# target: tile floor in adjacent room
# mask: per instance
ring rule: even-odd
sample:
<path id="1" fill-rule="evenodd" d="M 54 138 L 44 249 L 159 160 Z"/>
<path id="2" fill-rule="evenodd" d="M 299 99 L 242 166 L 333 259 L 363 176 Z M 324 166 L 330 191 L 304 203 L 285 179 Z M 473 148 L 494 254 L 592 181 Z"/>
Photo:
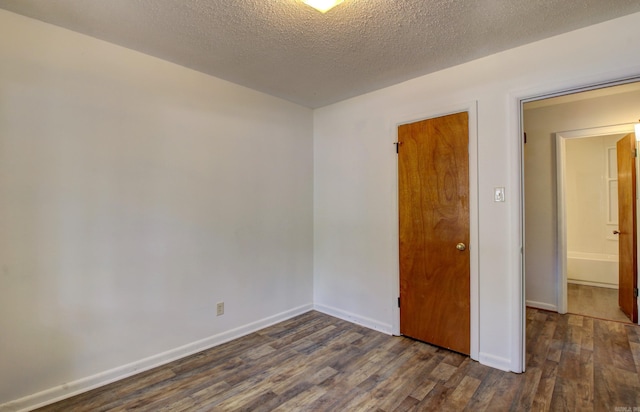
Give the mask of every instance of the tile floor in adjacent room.
<path id="1" fill-rule="evenodd" d="M 620 309 L 618 303 L 618 289 L 589 286 L 568 283 L 568 311 L 569 313 L 622 322 L 631 322 Z"/>

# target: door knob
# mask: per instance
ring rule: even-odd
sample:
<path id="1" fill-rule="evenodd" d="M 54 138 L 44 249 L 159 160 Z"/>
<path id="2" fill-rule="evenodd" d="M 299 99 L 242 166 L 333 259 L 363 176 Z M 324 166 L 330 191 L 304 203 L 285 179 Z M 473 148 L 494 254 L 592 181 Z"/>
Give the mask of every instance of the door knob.
<path id="1" fill-rule="evenodd" d="M 615 235 L 617 235 L 621 233 L 617 230 L 614 230 L 613 233 Z"/>
<path id="2" fill-rule="evenodd" d="M 456 245 L 456 249 L 460 251 L 464 251 L 466 249 L 466 245 L 463 243 L 459 243 Z"/>

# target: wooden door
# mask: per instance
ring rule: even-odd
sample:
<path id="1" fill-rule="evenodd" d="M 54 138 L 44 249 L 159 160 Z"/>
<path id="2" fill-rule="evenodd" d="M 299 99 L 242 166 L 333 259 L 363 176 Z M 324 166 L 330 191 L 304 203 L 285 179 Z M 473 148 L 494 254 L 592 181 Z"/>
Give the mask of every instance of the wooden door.
<path id="1" fill-rule="evenodd" d="M 470 353 L 470 289 L 469 222 L 469 153 L 468 112 L 454 114 L 400 126 L 398 130 L 399 152 L 400 298 L 400 331 L 404 335 L 465 354 Z"/>
<path id="2" fill-rule="evenodd" d="M 633 293 L 637 286 L 637 258 L 636 175 L 635 161 L 636 149 L 635 135 L 630 133 L 617 142 L 618 193 L 619 255 L 619 305 L 621 309 L 633 322 L 637 324 L 637 300 Z"/>

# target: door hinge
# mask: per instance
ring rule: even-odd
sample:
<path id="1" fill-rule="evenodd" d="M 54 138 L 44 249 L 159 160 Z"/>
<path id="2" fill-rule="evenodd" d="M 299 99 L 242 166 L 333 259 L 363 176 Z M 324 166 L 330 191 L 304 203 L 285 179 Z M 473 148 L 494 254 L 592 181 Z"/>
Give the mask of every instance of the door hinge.
<path id="1" fill-rule="evenodd" d="M 633 153 L 632 157 L 637 158 L 638 156 L 638 149 L 633 149 Z"/>
<path id="2" fill-rule="evenodd" d="M 396 147 L 396 152 L 398 155 L 399 151 L 399 146 L 403 143 L 401 142 L 397 141 L 399 142 L 394 142 L 394 144 Z"/>
<path id="3" fill-rule="evenodd" d="M 639 290 L 638 288 L 634 288 L 634 297 L 637 298 L 639 297 Z"/>
<path id="4" fill-rule="evenodd" d="M 397 300 L 398 308 L 400 308 L 400 297 L 398 297 Z M 637 288 L 636 291 L 637 293 Z"/>

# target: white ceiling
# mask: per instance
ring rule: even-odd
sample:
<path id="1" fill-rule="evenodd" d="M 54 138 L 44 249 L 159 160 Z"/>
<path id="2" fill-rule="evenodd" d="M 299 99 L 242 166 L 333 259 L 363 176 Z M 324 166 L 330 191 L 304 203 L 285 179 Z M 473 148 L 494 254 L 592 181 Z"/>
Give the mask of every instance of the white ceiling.
<path id="1" fill-rule="evenodd" d="M 347 0 L 324 15 L 297 0 L 0 0 L 1 8 L 57 25 L 151 55 L 312 108 L 319 107 L 517 46 L 607 20 L 640 11 L 640 0 Z"/>

